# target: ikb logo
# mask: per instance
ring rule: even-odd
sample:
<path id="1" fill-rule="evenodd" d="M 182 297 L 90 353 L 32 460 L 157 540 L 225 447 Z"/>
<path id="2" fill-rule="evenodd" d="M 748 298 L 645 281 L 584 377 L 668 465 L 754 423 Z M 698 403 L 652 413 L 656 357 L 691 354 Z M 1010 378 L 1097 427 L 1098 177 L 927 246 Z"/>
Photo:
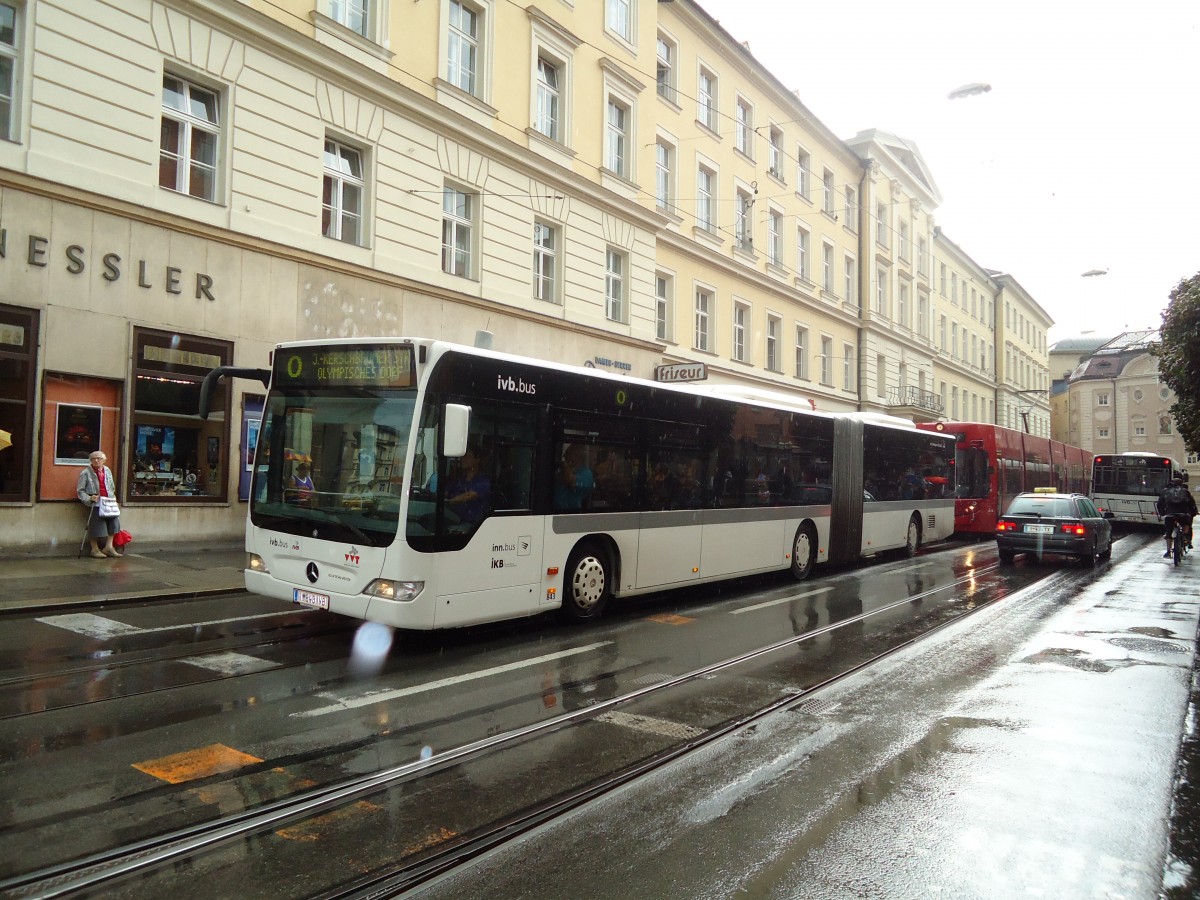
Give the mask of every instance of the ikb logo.
<path id="1" fill-rule="evenodd" d="M 358 566 L 361 558 L 359 550 L 353 546 L 344 554 L 346 564 L 353 566 Z"/>

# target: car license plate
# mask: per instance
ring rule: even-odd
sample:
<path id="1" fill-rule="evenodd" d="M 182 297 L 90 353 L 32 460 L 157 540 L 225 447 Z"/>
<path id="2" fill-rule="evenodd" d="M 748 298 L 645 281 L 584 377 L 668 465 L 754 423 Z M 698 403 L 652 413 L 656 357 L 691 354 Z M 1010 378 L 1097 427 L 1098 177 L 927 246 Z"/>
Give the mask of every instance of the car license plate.
<path id="1" fill-rule="evenodd" d="M 298 588 L 293 590 L 293 602 L 299 604 L 317 608 L 325 610 L 329 610 L 329 596 L 320 593 L 303 590 Z"/>
<path id="2" fill-rule="evenodd" d="M 1025 525 L 1023 529 L 1025 533 L 1046 534 L 1052 534 L 1054 531 L 1054 525 L 1039 525 Z"/>

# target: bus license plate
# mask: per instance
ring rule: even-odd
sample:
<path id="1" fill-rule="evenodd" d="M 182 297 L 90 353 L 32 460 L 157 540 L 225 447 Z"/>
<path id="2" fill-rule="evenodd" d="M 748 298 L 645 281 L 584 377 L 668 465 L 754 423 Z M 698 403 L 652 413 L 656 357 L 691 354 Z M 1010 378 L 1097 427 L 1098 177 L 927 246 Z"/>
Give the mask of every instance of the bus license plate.
<path id="1" fill-rule="evenodd" d="M 298 588 L 293 590 L 293 602 L 299 604 L 317 608 L 325 610 L 329 610 L 329 596 L 319 593 L 303 590 Z"/>
<path id="2" fill-rule="evenodd" d="M 1025 525 L 1023 530 L 1027 533 L 1050 534 L 1054 532 L 1054 525 Z"/>

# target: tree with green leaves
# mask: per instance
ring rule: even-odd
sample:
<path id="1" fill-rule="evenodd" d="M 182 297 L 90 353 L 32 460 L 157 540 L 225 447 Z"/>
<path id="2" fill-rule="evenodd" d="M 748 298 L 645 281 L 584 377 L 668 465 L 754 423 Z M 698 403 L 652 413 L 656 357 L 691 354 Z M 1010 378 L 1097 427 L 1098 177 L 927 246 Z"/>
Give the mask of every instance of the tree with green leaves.
<path id="1" fill-rule="evenodd" d="M 1176 398 L 1171 410 L 1178 432 L 1184 439 L 1187 450 L 1193 453 L 1200 452 L 1200 272 L 1191 277 L 1183 280 L 1169 293 L 1169 306 L 1163 311 L 1160 332 L 1160 341 L 1151 348 L 1158 361 L 1160 378 L 1175 394 Z"/>

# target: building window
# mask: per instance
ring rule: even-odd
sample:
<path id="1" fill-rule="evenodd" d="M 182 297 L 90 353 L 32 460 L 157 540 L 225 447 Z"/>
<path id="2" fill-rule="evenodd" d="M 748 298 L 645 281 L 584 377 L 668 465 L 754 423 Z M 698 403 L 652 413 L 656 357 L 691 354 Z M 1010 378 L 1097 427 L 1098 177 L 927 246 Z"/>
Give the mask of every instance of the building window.
<path id="1" fill-rule="evenodd" d="M 797 233 L 797 245 L 798 251 L 797 270 L 800 277 L 807 282 L 810 278 L 810 235 L 808 231 L 800 226 Z"/>
<path id="2" fill-rule="evenodd" d="M 876 390 L 877 396 L 882 398 L 886 396 L 887 375 L 887 361 L 885 355 L 879 354 L 876 360 Z"/>
<path id="3" fill-rule="evenodd" d="M 856 289 L 856 261 L 851 257 L 844 257 L 844 296 L 845 302 L 858 307 Z"/>
<path id="4" fill-rule="evenodd" d="M 630 109 L 610 96 L 607 102 L 606 127 L 606 151 L 605 164 L 610 171 L 625 178 L 630 178 L 630 160 L 628 152 L 629 140 Z"/>
<path id="5" fill-rule="evenodd" d="M 832 386 L 833 342 L 832 338 L 823 336 L 821 340 L 821 384 Z"/>
<path id="6" fill-rule="evenodd" d="M 33 428 L 36 391 L 38 380 L 37 363 L 39 311 L 0 304 L 0 398 L 0 429 L 9 433 L 13 445 L 0 452 L 0 502 L 29 502 L 32 484 L 32 456 L 36 442 Z M 85 452 L 98 449 L 98 443 L 94 443 Z M 110 452 L 116 453 L 117 447 L 109 447 Z M 99 441 L 98 433 L 93 440 Z"/>
<path id="7" fill-rule="evenodd" d="M 659 95 L 673 104 L 677 99 L 677 85 L 675 64 L 676 54 L 676 44 L 660 33 L 657 38 L 656 90 Z"/>
<path id="8" fill-rule="evenodd" d="M 882 247 L 887 248 L 889 245 L 889 231 L 887 217 L 887 208 L 884 203 L 878 203 L 876 207 L 876 242 Z"/>
<path id="9" fill-rule="evenodd" d="M 478 83 L 479 39 L 480 14 L 477 10 L 457 0 L 449 0 L 449 23 L 447 53 L 447 82 L 469 94 L 477 95 Z"/>
<path id="10" fill-rule="evenodd" d="M 533 295 L 535 299 L 553 303 L 558 302 L 558 281 L 557 276 L 558 264 L 559 229 L 545 222 L 535 221 L 534 225 L 533 252 Z"/>
<path id="11" fill-rule="evenodd" d="M 655 153 L 655 192 L 657 208 L 667 212 L 672 212 L 674 208 L 673 193 L 674 148 L 660 139 L 656 142 Z"/>
<path id="12" fill-rule="evenodd" d="M 855 390 L 855 374 L 854 370 L 855 352 L 854 346 L 850 344 L 843 344 L 843 384 L 844 390 L 849 391 Z"/>
<path id="13" fill-rule="evenodd" d="M 924 237 L 920 237 L 917 242 L 918 246 L 917 253 L 917 267 L 918 273 L 922 276 L 927 275 L 927 264 L 928 260 L 927 245 L 926 241 Z"/>
<path id="14" fill-rule="evenodd" d="M 938 344 L 940 349 L 944 352 L 947 348 L 946 339 L 946 327 L 947 321 L 945 315 L 940 315 L 938 322 Z"/>
<path id="15" fill-rule="evenodd" d="M 783 182 L 785 178 L 783 168 L 783 154 L 782 147 L 783 133 L 779 128 L 771 127 L 769 131 L 769 147 L 768 170 L 769 174 Z"/>
<path id="16" fill-rule="evenodd" d="M 339 24 L 365 37 L 368 33 L 368 0 L 330 0 L 330 18 Z"/>
<path id="17" fill-rule="evenodd" d="M 753 240 L 751 220 L 751 209 L 753 201 L 748 193 L 738 188 L 736 192 L 735 205 L 735 238 L 739 248 L 748 252 L 753 249 Z"/>
<path id="18" fill-rule="evenodd" d="M 133 473 L 127 484 L 128 494 L 146 502 L 202 502 L 225 498 L 229 477 L 230 452 L 228 408 L 232 389 L 227 385 L 216 391 L 210 417 L 201 421 L 195 416 L 201 384 L 206 374 L 217 366 L 232 364 L 234 345 L 230 342 L 137 328 L 134 335 L 132 411 L 127 444 L 131 451 Z"/>
<path id="19" fill-rule="evenodd" d="M 823 172 L 823 210 L 826 214 L 836 217 L 835 182 L 835 178 L 834 173 L 826 168 Z"/>
<path id="20" fill-rule="evenodd" d="M 960 359 L 959 348 L 958 324 L 951 322 L 951 359 Z"/>
<path id="21" fill-rule="evenodd" d="M 857 230 L 857 194 L 854 187 L 847 185 L 844 190 L 845 197 L 844 216 L 843 225 L 852 230 Z"/>
<path id="22" fill-rule="evenodd" d="M 939 264 L 939 291 L 942 296 L 946 296 L 947 284 L 947 272 L 945 264 Z"/>
<path id="23" fill-rule="evenodd" d="M 324 145 L 324 167 L 322 197 L 322 235 L 355 245 L 363 244 L 363 222 L 364 180 L 362 158 L 358 150 L 327 138 Z"/>
<path id="24" fill-rule="evenodd" d="M 1157 431 L 1161 435 L 1169 435 L 1173 433 L 1173 431 L 1170 417 L 1166 415 L 1162 415 L 1158 417 L 1159 426 Z"/>
<path id="25" fill-rule="evenodd" d="M 901 221 L 898 227 L 899 247 L 899 255 L 902 260 L 909 260 L 910 256 L 909 229 L 907 222 Z"/>
<path id="26" fill-rule="evenodd" d="M 626 254 L 610 247 L 606 252 L 605 296 L 606 300 L 606 317 L 612 321 L 623 322 L 625 313 L 626 282 L 628 261 Z"/>
<path id="27" fill-rule="evenodd" d="M 887 272 L 883 269 L 877 269 L 876 276 L 876 296 L 875 311 L 880 315 L 885 317 L 888 313 Z"/>
<path id="28" fill-rule="evenodd" d="M 718 84 L 716 76 L 708 70 L 701 68 L 699 74 L 698 82 L 697 99 L 698 106 L 697 117 L 700 123 L 712 131 L 717 131 L 717 88 Z"/>
<path id="29" fill-rule="evenodd" d="M 13 138 L 18 80 L 17 27 L 18 19 L 16 7 L 8 3 L 0 3 L 0 138 Z"/>
<path id="30" fill-rule="evenodd" d="M 746 362 L 746 329 L 750 314 L 749 306 L 735 302 L 733 310 L 732 357 L 735 361 Z"/>
<path id="31" fill-rule="evenodd" d="M 768 248 L 769 262 L 777 266 L 783 266 L 783 213 L 771 209 L 768 214 Z"/>
<path id="32" fill-rule="evenodd" d="M 810 154 L 801 148 L 797 152 L 797 184 L 796 193 L 800 196 L 806 199 L 809 197 L 810 187 L 810 171 L 811 161 Z"/>
<path id="33" fill-rule="evenodd" d="M 537 78 L 535 128 L 538 132 L 562 144 L 562 131 L 560 109 L 560 91 L 561 75 L 559 66 L 539 54 L 537 65 Z"/>
<path id="34" fill-rule="evenodd" d="M 606 26 L 608 30 L 628 43 L 632 43 L 633 37 L 632 0 L 606 0 Z"/>
<path id="35" fill-rule="evenodd" d="M 1102 427 L 1098 429 L 1098 437 L 1105 439 L 1109 438 L 1109 429 L 1106 427 Z"/>
<path id="36" fill-rule="evenodd" d="M 1146 429 L 1144 425 L 1136 425 L 1134 428 L 1134 436 L 1142 437 L 1146 435 Z"/>
<path id="37" fill-rule="evenodd" d="M 957 274 L 953 273 L 952 272 L 950 282 L 950 297 L 953 305 L 958 305 L 958 279 Z"/>
<path id="38" fill-rule="evenodd" d="M 829 293 L 833 293 L 835 289 L 834 280 L 834 250 L 833 245 L 826 243 L 823 246 L 823 277 L 822 286 L 824 290 Z"/>
<path id="39" fill-rule="evenodd" d="M 447 185 L 443 191 L 442 270 L 449 274 L 469 278 L 472 274 L 472 240 L 475 217 L 475 196 Z"/>
<path id="40" fill-rule="evenodd" d="M 673 279 L 669 276 L 662 273 L 656 273 L 655 280 L 655 309 L 656 337 L 662 341 L 668 341 L 672 339 L 673 300 Z"/>
<path id="41" fill-rule="evenodd" d="M 925 295 L 921 294 L 918 299 L 917 306 L 917 320 L 916 331 L 922 337 L 927 337 L 927 299 Z"/>
<path id="42" fill-rule="evenodd" d="M 901 282 L 898 287 L 898 320 L 899 324 L 906 328 L 910 326 L 909 309 L 909 287 L 907 283 Z"/>
<path id="43" fill-rule="evenodd" d="M 766 367 L 770 372 L 781 372 L 781 365 L 779 353 L 779 339 L 783 322 L 778 317 L 768 315 L 767 320 L 766 347 Z"/>
<path id="44" fill-rule="evenodd" d="M 706 231 L 714 231 L 716 227 L 714 212 L 715 208 L 714 203 L 716 174 L 702 166 L 697 170 L 697 210 L 696 214 L 697 226 Z"/>
<path id="45" fill-rule="evenodd" d="M 735 148 L 747 156 L 753 158 L 753 146 L 752 142 L 753 130 L 753 115 L 752 108 L 746 100 L 738 98 L 735 109 Z"/>
<path id="46" fill-rule="evenodd" d="M 1098 393 L 1096 396 L 1097 405 L 1105 407 L 1109 405 L 1109 393 Z"/>
<path id="47" fill-rule="evenodd" d="M 713 293 L 707 289 L 697 288 L 695 294 L 694 323 L 694 349 L 708 352 L 711 348 L 710 317 L 714 302 Z"/>
<path id="48" fill-rule="evenodd" d="M 808 330 L 797 324 L 795 337 L 794 358 L 794 373 L 796 378 L 808 380 Z"/>
<path id="49" fill-rule="evenodd" d="M 213 91 L 169 74 L 164 74 L 160 147 L 160 166 L 159 183 L 161 187 L 213 202 L 217 200 L 217 160 L 220 137 L 220 107 L 218 94 Z"/>

